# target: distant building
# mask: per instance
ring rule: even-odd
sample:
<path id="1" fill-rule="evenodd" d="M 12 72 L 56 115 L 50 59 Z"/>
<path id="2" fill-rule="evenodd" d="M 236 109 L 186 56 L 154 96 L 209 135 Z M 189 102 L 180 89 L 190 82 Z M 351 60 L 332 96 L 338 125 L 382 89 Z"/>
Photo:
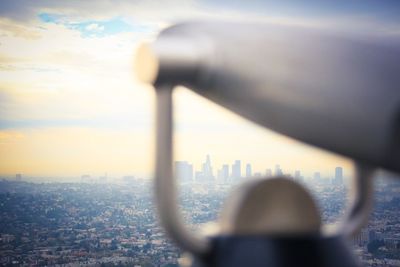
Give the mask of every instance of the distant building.
<path id="1" fill-rule="evenodd" d="M 225 164 L 224 164 L 218 172 L 218 179 L 219 183 L 228 183 L 229 181 L 229 165 Z"/>
<path id="2" fill-rule="evenodd" d="M 196 171 L 195 174 L 195 178 L 196 182 L 203 183 L 215 182 L 215 177 L 213 173 L 213 170 L 210 157 L 208 154 L 206 157 L 206 161 L 203 163 L 200 171 Z M 193 172 L 193 168 L 192 167 L 191 172 Z"/>
<path id="3" fill-rule="evenodd" d="M 271 177 L 272 175 L 272 170 L 270 169 L 266 169 L 266 174 L 265 172 L 266 176 L 267 177 Z"/>
<path id="4" fill-rule="evenodd" d="M 278 176 L 284 175 L 283 174 L 283 173 L 282 169 L 281 169 L 279 164 L 278 163 L 275 167 L 275 175 Z"/>
<path id="5" fill-rule="evenodd" d="M 1 234 L 1 238 L 0 238 L 2 243 L 9 243 L 13 241 L 14 239 L 15 241 L 15 236 L 10 234 Z"/>
<path id="6" fill-rule="evenodd" d="M 389 249 L 390 250 L 399 250 L 400 246 L 400 238 L 385 238 L 384 241 L 385 247 Z"/>
<path id="7" fill-rule="evenodd" d="M 250 163 L 249 163 L 247 164 L 246 165 L 246 177 L 251 177 L 252 175 L 252 168 Z"/>
<path id="8" fill-rule="evenodd" d="M 369 230 L 368 235 L 369 242 L 374 241 L 378 239 L 378 237 L 377 233 L 373 230 Z"/>
<path id="9" fill-rule="evenodd" d="M 203 180 L 206 182 L 214 181 L 215 178 L 213 174 L 213 168 L 212 170 L 211 160 L 209 155 L 206 156 L 206 161 L 202 166 Z"/>
<path id="10" fill-rule="evenodd" d="M 16 179 L 15 177 L 16 181 L 22 181 L 22 174 L 18 173 L 17 175 L 16 173 Z"/>
<path id="11" fill-rule="evenodd" d="M 335 176 L 333 180 L 333 183 L 337 185 L 339 185 L 343 184 L 343 171 L 342 167 L 336 167 L 335 170 Z"/>
<path id="12" fill-rule="evenodd" d="M 235 160 L 234 164 L 232 166 L 232 171 L 231 175 L 232 181 L 235 181 L 241 178 L 241 161 L 239 160 Z"/>
<path id="13" fill-rule="evenodd" d="M 360 233 L 353 237 L 353 241 L 354 245 L 360 246 L 364 246 L 365 245 L 369 242 L 369 238 L 368 231 L 367 229 L 362 229 Z"/>
<path id="14" fill-rule="evenodd" d="M 204 178 L 203 180 L 204 176 L 202 172 L 200 171 L 196 171 L 195 174 L 195 181 L 198 182 L 203 182 L 204 180 Z"/>
<path id="15" fill-rule="evenodd" d="M 175 164 L 175 169 L 176 177 L 181 181 L 185 182 L 189 182 L 193 181 L 193 165 L 190 164 L 186 161 L 176 161 Z"/>
<path id="16" fill-rule="evenodd" d="M 301 176 L 301 172 L 298 170 L 296 170 L 294 174 L 294 179 L 297 181 L 303 181 L 303 177 Z"/>

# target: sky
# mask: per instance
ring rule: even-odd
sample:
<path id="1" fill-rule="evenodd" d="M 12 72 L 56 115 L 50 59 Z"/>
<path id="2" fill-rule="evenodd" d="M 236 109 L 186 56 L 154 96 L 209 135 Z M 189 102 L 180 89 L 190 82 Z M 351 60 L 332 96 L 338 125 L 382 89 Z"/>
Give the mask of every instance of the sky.
<path id="1" fill-rule="evenodd" d="M 153 88 L 139 83 L 134 77 L 133 59 L 139 43 L 153 41 L 161 30 L 177 22 L 196 19 L 201 20 L 251 20 L 282 24 L 292 24 L 356 33 L 395 35 L 400 34 L 400 10 L 398 2 L 386 1 L 385 5 L 378 1 L 347 1 L 335 6 L 327 1 L 213 1 L 150 0 L 146 1 L 102 0 L 97 1 L 5 0 L 0 2 L 0 175 L 12 176 L 19 172 L 26 176 L 67 177 L 78 177 L 84 174 L 113 176 L 134 175 L 141 177 L 152 177 L 154 162 L 154 109 L 155 97 Z M 325 176 L 332 175 L 336 166 L 344 166 L 346 175 L 352 173 L 352 162 L 348 159 L 308 146 L 253 124 L 222 108 L 196 95 L 186 88 L 179 87 L 174 92 L 176 123 L 175 144 L 175 160 L 189 160 L 198 170 L 209 153 L 215 170 L 225 163 L 232 164 L 234 160 L 241 159 L 243 164 L 251 162 L 254 170 L 263 172 L 279 163 L 286 173 L 300 169 L 307 176 L 318 170 Z"/>

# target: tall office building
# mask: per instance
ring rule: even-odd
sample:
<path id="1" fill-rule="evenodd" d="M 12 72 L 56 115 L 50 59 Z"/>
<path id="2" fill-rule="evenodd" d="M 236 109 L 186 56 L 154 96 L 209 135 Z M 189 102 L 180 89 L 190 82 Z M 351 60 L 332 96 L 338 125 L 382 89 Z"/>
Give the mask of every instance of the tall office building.
<path id="1" fill-rule="evenodd" d="M 302 178 L 301 174 L 299 170 L 296 170 L 294 175 L 294 179 L 297 181 L 302 181 L 303 180 L 303 176 Z"/>
<path id="2" fill-rule="evenodd" d="M 280 176 L 283 175 L 282 169 L 281 169 L 279 164 L 278 163 L 275 167 L 275 174 L 276 176 Z"/>
<path id="3" fill-rule="evenodd" d="M 241 178 L 241 162 L 240 160 L 236 160 L 232 166 L 232 170 L 231 177 L 233 181 L 235 181 Z"/>
<path id="4" fill-rule="evenodd" d="M 204 182 L 204 176 L 202 172 L 203 171 L 196 171 L 195 174 L 195 181 L 200 183 L 203 182 Z"/>
<path id="5" fill-rule="evenodd" d="M 224 179 L 227 181 L 229 178 L 229 166 L 228 164 L 224 164 L 222 167 L 222 171 Z"/>
<path id="6" fill-rule="evenodd" d="M 17 175 L 16 173 L 16 181 L 22 181 L 22 174 L 18 173 Z"/>
<path id="7" fill-rule="evenodd" d="M 227 183 L 229 180 L 229 165 L 225 164 L 224 164 L 218 172 L 218 182 L 221 183 Z"/>
<path id="8" fill-rule="evenodd" d="M 179 181 L 187 182 L 191 182 L 193 179 L 193 165 L 190 164 L 186 161 L 176 161 L 175 163 L 175 167 L 176 177 L 181 180 Z"/>
<path id="9" fill-rule="evenodd" d="M 266 174 L 265 172 L 266 177 L 272 177 L 272 170 L 270 169 L 266 169 Z"/>
<path id="10" fill-rule="evenodd" d="M 204 181 L 213 181 L 215 177 L 214 177 L 212 168 L 210 156 L 208 154 L 206 157 L 206 161 L 207 162 L 203 163 L 202 168 L 203 177 Z"/>
<path id="11" fill-rule="evenodd" d="M 224 183 L 222 175 L 222 169 L 218 169 L 217 171 L 216 182 L 219 183 Z"/>
<path id="12" fill-rule="evenodd" d="M 250 163 L 247 163 L 246 166 L 246 177 L 251 177 L 252 175 L 252 168 Z"/>
<path id="13" fill-rule="evenodd" d="M 339 185 L 343 184 L 343 171 L 342 167 L 336 167 L 335 170 L 335 174 L 334 181 L 333 179 L 334 184 Z"/>

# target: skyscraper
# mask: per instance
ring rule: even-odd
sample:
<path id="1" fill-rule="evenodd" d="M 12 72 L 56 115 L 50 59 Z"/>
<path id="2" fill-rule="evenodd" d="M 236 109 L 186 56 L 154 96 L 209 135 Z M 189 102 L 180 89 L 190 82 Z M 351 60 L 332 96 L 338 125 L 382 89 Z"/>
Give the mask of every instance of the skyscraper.
<path id="1" fill-rule="evenodd" d="M 296 170 L 294 175 L 294 179 L 297 181 L 302 181 L 303 180 L 303 176 L 302 178 L 301 174 L 299 170 Z"/>
<path id="2" fill-rule="evenodd" d="M 279 164 L 278 163 L 275 167 L 275 174 L 276 176 L 280 176 L 283 175 L 282 169 L 281 169 Z"/>
<path id="3" fill-rule="evenodd" d="M 203 163 L 202 168 L 203 177 L 204 181 L 213 181 L 215 177 L 214 177 L 212 168 L 210 156 L 208 154 L 206 157 L 206 161 L 207 162 Z"/>
<path id="4" fill-rule="evenodd" d="M 22 179 L 22 174 L 18 173 L 17 175 L 16 173 L 16 181 L 21 181 Z"/>
<path id="5" fill-rule="evenodd" d="M 176 177 L 182 181 L 185 182 L 191 182 L 193 179 L 193 166 L 186 161 L 176 161 L 175 163 L 175 167 Z"/>
<path id="6" fill-rule="evenodd" d="M 343 171 L 342 167 L 337 167 L 336 166 L 335 171 L 334 184 L 339 185 L 343 184 Z"/>
<path id="7" fill-rule="evenodd" d="M 231 177 L 233 181 L 235 181 L 241 178 L 241 161 L 239 160 L 235 160 L 234 164 L 232 166 L 232 175 Z"/>
<path id="8" fill-rule="evenodd" d="M 265 172 L 266 176 L 267 177 L 271 177 L 272 175 L 272 170 L 270 169 L 266 169 L 266 174 Z"/>
<path id="9" fill-rule="evenodd" d="M 227 183 L 229 180 L 229 165 L 225 164 L 224 164 L 218 172 L 218 182 L 221 183 Z"/>
<path id="10" fill-rule="evenodd" d="M 196 171 L 195 174 L 195 181 L 199 183 L 203 182 L 204 180 L 204 176 L 202 172 L 200 171 Z"/>
<path id="11" fill-rule="evenodd" d="M 246 166 L 246 177 L 251 177 L 252 175 L 252 168 L 250 163 L 247 163 Z"/>

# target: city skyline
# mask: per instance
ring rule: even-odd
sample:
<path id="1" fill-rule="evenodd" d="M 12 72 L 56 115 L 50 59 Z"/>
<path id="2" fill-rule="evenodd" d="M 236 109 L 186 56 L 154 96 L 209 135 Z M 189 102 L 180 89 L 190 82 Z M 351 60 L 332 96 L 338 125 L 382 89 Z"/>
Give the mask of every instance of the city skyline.
<path id="1" fill-rule="evenodd" d="M 293 172 L 287 171 L 279 164 L 274 164 L 274 172 L 272 171 L 272 167 L 267 167 L 262 170 L 253 169 L 251 162 L 245 161 L 238 159 L 231 163 L 224 163 L 220 166 L 213 166 L 211 157 L 208 153 L 203 164 L 198 168 L 190 162 L 185 160 L 177 161 L 174 162 L 174 167 L 176 178 L 181 182 L 192 182 L 215 183 L 222 183 L 239 182 L 246 178 L 259 177 L 286 176 L 303 182 L 306 179 L 316 182 L 327 179 L 336 184 L 342 184 L 345 178 L 349 177 L 346 170 L 344 170 L 342 166 L 337 166 L 327 175 L 321 175 L 320 171 L 314 171 L 312 176 L 305 173 L 298 169 Z"/>
<path id="2" fill-rule="evenodd" d="M 327 179 L 336 184 L 342 184 L 345 179 L 351 177 L 346 170 L 339 166 L 326 175 L 321 175 L 320 171 L 315 171 L 310 175 L 301 170 L 287 171 L 279 164 L 269 167 L 268 166 L 263 170 L 253 170 L 252 164 L 247 161 L 236 160 L 231 164 L 226 163 L 216 168 L 214 172 L 210 155 L 207 155 L 205 163 L 198 168 L 189 162 L 184 160 L 174 162 L 174 168 L 176 177 L 180 182 L 221 183 L 226 183 L 239 182 L 246 178 L 254 178 L 280 176 L 282 175 L 302 181 L 307 180 L 313 182 L 320 179 Z M 76 177 L 71 177 L 65 181 L 91 183 L 106 183 L 123 182 L 128 183 L 138 180 L 147 180 L 154 177 L 143 177 L 135 175 L 111 176 L 106 172 L 101 175 L 95 175 L 90 173 L 86 173 Z M 22 173 L 15 173 L 17 174 L 6 176 L 0 176 L 0 179 L 5 179 L 19 181 L 29 181 L 34 182 L 36 178 Z M 246 168 L 242 168 L 242 162 L 247 162 L 243 164 Z M 204 170 L 210 172 L 204 175 Z M 208 161 L 209 166 L 205 166 Z M 248 170 L 250 166 L 250 173 Z M 46 181 L 52 181 L 51 179 Z"/>

